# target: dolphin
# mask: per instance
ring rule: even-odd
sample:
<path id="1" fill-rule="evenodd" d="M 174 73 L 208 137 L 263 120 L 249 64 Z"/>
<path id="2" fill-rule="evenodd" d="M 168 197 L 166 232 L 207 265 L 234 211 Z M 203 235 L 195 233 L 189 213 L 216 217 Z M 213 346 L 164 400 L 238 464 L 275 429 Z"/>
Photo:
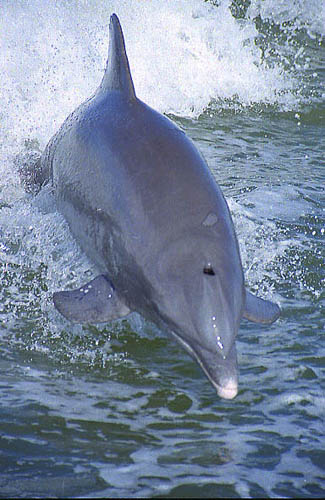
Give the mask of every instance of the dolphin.
<path id="1" fill-rule="evenodd" d="M 100 275 L 77 290 L 55 292 L 53 298 L 55 307 L 68 320 L 79 323 L 93 323 L 106 322 L 123 317 L 135 311 L 167 332 L 196 360 L 221 397 L 234 398 L 238 391 L 237 357 L 235 341 L 242 317 L 255 322 L 270 324 L 280 316 L 280 308 L 272 302 L 253 296 L 245 287 L 239 248 L 230 212 L 225 199 L 206 162 L 193 143 L 171 120 L 154 110 L 137 98 L 129 66 L 122 29 L 117 16 L 113 14 L 110 19 L 108 60 L 103 78 L 96 92 L 70 115 L 50 141 L 41 157 L 39 168 L 33 175 L 38 184 L 52 183 L 58 208 L 67 220 L 72 233 L 83 250 L 99 269 Z"/>

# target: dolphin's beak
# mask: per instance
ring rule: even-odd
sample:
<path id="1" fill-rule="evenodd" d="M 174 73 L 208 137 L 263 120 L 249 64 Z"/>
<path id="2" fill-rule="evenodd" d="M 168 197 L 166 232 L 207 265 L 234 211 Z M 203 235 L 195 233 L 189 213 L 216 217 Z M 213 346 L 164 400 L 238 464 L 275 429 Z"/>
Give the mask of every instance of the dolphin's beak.
<path id="1" fill-rule="evenodd" d="M 215 346 L 213 350 L 209 347 L 203 347 L 199 341 L 195 342 L 190 342 L 181 336 L 171 332 L 177 340 L 185 349 L 198 363 L 214 387 L 221 398 L 228 399 L 232 399 L 238 394 L 238 378 L 237 355 L 235 342 L 234 341 L 227 355 L 223 356 L 218 352 Z"/>
<path id="2" fill-rule="evenodd" d="M 213 384 L 216 388 L 218 394 L 221 398 L 228 399 L 232 399 L 237 395 L 238 391 L 238 385 L 237 381 L 233 380 L 229 380 L 224 386 L 220 386 L 213 383 Z"/>
<path id="3" fill-rule="evenodd" d="M 209 350 L 202 348 L 200 345 L 196 346 L 194 354 L 197 361 L 210 381 L 217 391 L 219 396 L 226 399 L 232 399 L 238 394 L 238 381 L 237 356 L 235 343 L 234 342 L 228 354 L 224 359 L 218 352 L 212 352 Z"/>

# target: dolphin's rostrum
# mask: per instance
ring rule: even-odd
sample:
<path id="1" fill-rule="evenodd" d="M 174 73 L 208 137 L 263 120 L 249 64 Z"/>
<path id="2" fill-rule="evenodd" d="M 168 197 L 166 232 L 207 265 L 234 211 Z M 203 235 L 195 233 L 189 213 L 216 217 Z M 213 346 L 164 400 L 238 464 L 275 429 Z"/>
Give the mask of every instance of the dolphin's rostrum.
<path id="1" fill-rule="evenodd" d="M 99 268 L 102 274 L 78 290 L 54 293 L 54 305 L 65 317 L 74 322 L 106 322 L 136 311 L 170 333 L 200 365 L 220 396 L 231 399 L 238 393 L 237 360 L 235 341 L 241 318 L 269 324 L 278 318 L 280 310 L 277 305 L 254 296 L 245 290 L 243 273 L 237 240 L 228 206 L 205 161 L 189 138 L 172 122 L 142 102 L 136 96 L 119 21 L 115 13 L 111 18 L 108 62 L 104 76 L 97 92 L 70 115 L 49 143 L 41 158 L 41 172 L 36 176 L 40 183 L 52 182 L 58 205 L 80 246 Z"/>

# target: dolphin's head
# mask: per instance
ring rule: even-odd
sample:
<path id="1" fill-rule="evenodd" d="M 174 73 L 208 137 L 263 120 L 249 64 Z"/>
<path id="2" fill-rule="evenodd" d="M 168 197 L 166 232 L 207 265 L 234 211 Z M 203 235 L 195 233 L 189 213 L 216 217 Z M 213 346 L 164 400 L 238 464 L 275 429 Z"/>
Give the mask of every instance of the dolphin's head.
<path id="1" fill-rule="evenodd" d="M 215 237 L 207 236 L 206 232 L 195 237 L 178 239 L 164 249 L 159 262 L 160 298 L 158 307 L 163 318 L 173 332 L 177 339 L 190 354 L 195 358 L 221 397 L 232 398 L 237 394 L 237 365 L 235 345 L 235 341 L 244 305 L 244 289 L 242 269 L 237 245 L 226 247 L 222 244 L 217 245 Z"/>

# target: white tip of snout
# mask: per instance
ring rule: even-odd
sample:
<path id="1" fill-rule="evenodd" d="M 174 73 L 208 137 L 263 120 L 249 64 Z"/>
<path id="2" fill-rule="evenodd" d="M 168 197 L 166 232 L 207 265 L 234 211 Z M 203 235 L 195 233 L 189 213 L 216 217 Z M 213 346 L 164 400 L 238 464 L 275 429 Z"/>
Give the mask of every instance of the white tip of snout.
<path id="1" fill-rule="evenodd" d="M 220 397 L 226 399 L 232 399 L 237 395 L 238 391 L 238 384 L 234 381 L 230 380 L 226 385 L 217 387 L 217 392 Z"/>

